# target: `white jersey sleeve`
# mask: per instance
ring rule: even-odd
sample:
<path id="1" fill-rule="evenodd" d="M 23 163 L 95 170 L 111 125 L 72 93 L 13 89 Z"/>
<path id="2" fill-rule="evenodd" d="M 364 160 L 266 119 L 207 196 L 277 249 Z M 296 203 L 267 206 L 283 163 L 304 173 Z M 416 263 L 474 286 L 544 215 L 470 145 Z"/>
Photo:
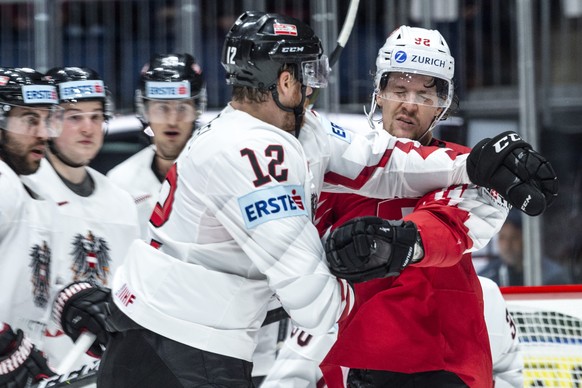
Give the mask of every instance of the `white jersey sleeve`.
<path id="1" fill-rule="evenodd" d="M 337 326 L 325 335 L 317 336 L 313 336 L 297 328 L 293 328 L 291 334 L 286 340 L 280 350 L 273 366 L 261 385 L 261 388 L 323 388 L 325 385 L 319 365 L 333 345 L 337 337 Z"/>
<path id="2" fill-rule="evenodd" d="M 524 382 L 523 375 L 523 358 L 520 347 L 518 338 L 517 329 L 508 310 L 504 299 L 497 285 L 492 280 L 480 276 L 479 278 L 483 291 L 485 318 L 489 335 L 493 365 L 493 375 L 496 388 L 523 387 Z"/>
<path id="3" fill-rule="evenodd" d="M 454 185 L 471 183 L 466 172 L 466 159 L 468 155 L 455 152 L 449 148 L 429 147 L 421 147 L 419 143 L 406 139 L 399 139 L 382 130 L 366 128 L 353 131 L 343 128 L 311 110 L 305 113 L 305 124 L 301 130 L 299 139 L 305 151 L 314 174 L 324 178 L 323 191 L 334 192 L 356 192 L 361 195 L 375 198 L 418 197 L 434 190 Z"/>

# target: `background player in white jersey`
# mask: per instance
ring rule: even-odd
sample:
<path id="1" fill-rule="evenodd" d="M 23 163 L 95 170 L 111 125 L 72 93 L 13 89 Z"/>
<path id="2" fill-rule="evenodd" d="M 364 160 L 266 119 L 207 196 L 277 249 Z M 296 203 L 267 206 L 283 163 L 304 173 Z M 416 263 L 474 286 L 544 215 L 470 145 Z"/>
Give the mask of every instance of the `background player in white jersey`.
<path id="1" fill-rule="evenodd" d="M 436 188 L 470 182 L 464 157 L 435 147 L 421 148 L 417 143 L 401 142 L 382 131 L 363 135 L 342 129 L 313 112 L 304 112 L 305 97 L 310 88 L 326 85 L 328 65 L 319 40 L 310 27 L 292 17 L 253 11 L 242 14 L 226 36 L 222 59 L 229 83 L 234 86 L 232 101 L 217 118 L 196 133 L 168 173 L 150 221 L 152 236 L 150 244 L 135 240 L 122 267 L 116 273 L 113 286 L 110 325 L 114 330 L 101 363 L 98 384 L 104 387 L 131 384 L 174 387 L 210 384 L 229 386 L 251 386 L 251 357 L 256 344 L 257 331 L 266 315 L 268 303 L 275 295 L 297 325 L 315 334 L 324 334 L 350 310 L 352 293 L 347 283 L 332 276 L 323 261 L 322 247 L 311 219 L 315 202 L 325 180 L 339 189 L 389 197 L 421 194 Z M 94 323 L 94 314 L 79 304 L 88 290 L 65 294 L 58 310 L 66 330 L 77 333 L 86 328 L 77 318 Z M 482 167 L 478 160 L 483 153 L 491 156 L 487 162 L 498 167 L 506 157 L 515 160 L 513 154 L 493 154 L 489 142 L 477 151 L 470 169 Z M 519 186 L 537 196 L 537 210 L 543 210 L 551 189 L 544 194 L 533 186 L 541 178 L 534 175 Z M 492 216 L 501 223 L 505 214 L 483 197 L 483 206 L 491 206 Z M 530 156 L 540 158 L 525 142 L 511 141 Z M 516 200 L 504 182 L 495 181 L 496 186 Z M 139 370 L 156 371 L 144 377 Z"/>
<path id="2" fill-rule="evenodd" d="M 49 70 L 46 75 L 56 84 L 60 105 L 63 109 L 63 130 L 60 136 L 50 140 L 47 156 L 36 173 L 24 178 L 36 191 L 57 203 L 62 222 L 63 244 L 54 276 L 57 284 L 63 287 L 73 282 L 87 282 L 95 286 L 110 287 L 112 274 L 121 263 L 131 242 L 140 235 L 136 207 L 131 196 L 100 173 L 87 166 L 102 147 L 106 124 L 112 114 L 112 105 L 101 77 L 93 69 L 74 67 L 57 67 Z M 71 339 L 54 325 L 47 330 L 44 349 L 51 360 L 58 360 L 68 353 L 72 345 Z M 99 356 L 103 351 L 96 345 L 91 348 L 91 355 Z M 93 360 L 88 357 L 78 360 L 75 368 Z"/>
<path id="3" fill-rule="evenodd" d="M 201 68 L 190 54 L 156 54 L 144 65 L 140 75 L 139 87 L 136 91 L 136 107 L 138 118 L 147 126 L 146 131 L 151 137 L 152 144 L 110 170 L 106 175 L 113 181 L 131 194 L 137 205 L 142 238 L 147 240 L 147 233 L 150 216 L 158 200 L 158 194 L 167 173 L 191 136 L 196 127 L 197 120 L 204 111 L 206 102 L 206 93 L 204 79 Z"/>
<path id="4" fill-rule="evenodd" d="M 507 306 L 498 286 L 488 278 L 478 277 L 483 291 L 484 307 L 484 314 L 488 332 L 493 364 L 493 378 L 496 388 L 523 388 L 523 360 L 515 325 L 507 310 Z M 337 335 L 337 330 L 323 337 L 314 337 L 298 329 L 294 329 L 290 338 L 284 344 L 280 350 L 276 360 L 261 388 L 321 388 L 326 387 L 319 365 L 333 344 Z"/>
<path id="5" fill-rule="evenodd" d="M 43 332 L 50 317 L 52 299 L 54 295 L 55 271 L 53 248 L 57 244 L 55 230 L 58 224 L 55 217 L 56 207 L 53 203 L 41 199 L 28 187 L 21 182 L 20 176 L 31 174 L 37 170 L 44 155 L 48 138 L 58 136 L 63 124 L 55 87 L 44 80 L 43 75 L 31 69 L 19 68 L 0 68 L 0 194 L 0 281 L 0 333 L 0 387 L 21 387 L 53 374 L 41 352 Z"/>

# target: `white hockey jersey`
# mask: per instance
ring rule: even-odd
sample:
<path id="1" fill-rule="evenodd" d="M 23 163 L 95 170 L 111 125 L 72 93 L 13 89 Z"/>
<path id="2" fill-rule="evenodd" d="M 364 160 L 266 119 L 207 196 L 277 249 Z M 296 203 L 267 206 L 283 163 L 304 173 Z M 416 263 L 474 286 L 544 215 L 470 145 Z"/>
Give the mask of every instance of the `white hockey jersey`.
<path id="1" fill-rule="evenodd" d="M 284 343 L 280 350 L 274 365 L 261 385 L 261 388 L 322 388 L 326 386 L 319 365 L 333 345 L 337 335 L 337 330 L 333 330 L 323 336 L 312 336 L 298 329 L 294 328 L 290 336 Z M 523 360 L 515 327 L 498 286 L 490 279 L 479 277 L 483 291 L 484 303 L 484 311 L 490 343 L 493 363 L 493 376 L 496 388 L 523 388 Z"/>
<path id="2" fill-rule="evenodd" d="M 56 291 L 55 287 L 57 272 L 59 225 L 57 207 L 52 201 L 33 199 L 18 176 L 4 161 L 0 160 L 0 192 L 2 196 L 0 203 L 0 272 L 0 322 L 7 322 L 15 329 L 22 329 L 25 333 L 38 348 L 43 349 L 44 333 L 51 316 L 52 304 Z"/>
<path id="3" fill-rule="evenodd" d="M 162 183 L 158 179 L 151 167 L 155 156 L 155 145 L 150 145 L 113 168 L 107 173 L 107 177 L 132 196 L 137 207 L 141 238 L 147 241 L 149 220 L 152 212 L 157 202 Z"/>
<path id="4" fill-rule="evenodd" d="M 55 283 L 59 289 L 74 281 L 86 281 L 106 287 L 111 287 L 112 276 L 123 260 L 132 241 L 140 236 L 136 207 L 130 195 L 114 184 L 102 174 L 90 168 L 86 168 L 96 184 L 94 192 L 87 197 L 77 195 L 67 187 L 47 160 L 42 160 L 40 168 L 35 174 L 21 178 L 34 190 L 57 204 L 61 220 L 60 227 L 62 245 L 59 249 L 59 256 L 55 256 Z M 67 354 L 72 344 L 70 338 L 58 330 L 58 326 L 52 322 L 46 333 L 44 350 L 51 360 L 59 360 Z M 87 358 L 82 362 L 76 363 L 76 368 L 93 359 Z"/>
<path id="5" fill-rule="evenodd" d="M 517 328 L 507 308 L 505 301 L 497 284 L 493 281 L 485 277 L 478 276 L 483 290 L 484 306 L 484 311 L 490 342 L 493 364 L 493 372 L 495 388 L 515 388 L 524 386 L 523 370 L 524 364 L 519 342 Z"/>
<path id="6" fill-rule="evenodd" d="M 465 168 L 466 155 L 460 156 L 440 148 L 420 149 L 417 143 L 398 140 L 383 131 L 370 131 L 363 135 L 350 132 L 330 123 L 313 112 L 306 112 L 306 122 L 299 139 L 228 105 L 215 120 L 196 132 L 168 175 L 151 218 L 151 246 L 135 240 L 123 265 L 116 273 L 113 286 L 114 300 L 121 310 L 140 325 L 169 338 L 200 349 L 250 361 L 256 342 L 256 334 L 265 316 L 268 302 L 274 293 L 296 324 L 314 334 L 325 334 L 349 308 L 352 296 L 350 287 L 330 274 L 323 258 L 323 248 L 311 219 L 318 195 L 324 184 L 343 185 L 335 190 L 346 191 L 360 190 L 362 194 L 379 197 L 416 196 L 440 187 L 469 183 Z"/>

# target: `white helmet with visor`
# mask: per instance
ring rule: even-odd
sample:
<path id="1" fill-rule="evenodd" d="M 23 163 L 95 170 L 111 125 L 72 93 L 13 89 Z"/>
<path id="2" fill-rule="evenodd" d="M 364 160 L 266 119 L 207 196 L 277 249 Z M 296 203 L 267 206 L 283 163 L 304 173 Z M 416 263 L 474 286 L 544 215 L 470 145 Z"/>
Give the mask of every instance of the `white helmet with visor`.
<path id="1" fill-rule="evenodd" d="M 385 43 L 380 49 L 376 61 L 375 88 L 368 117 L 369 122 L 373 126 L 372 118 L 377 105 L 377 96 L 382 99 L 431 106 L 442 110 L 430 129 L 440 120 L 444 118 L 453 100 L 454 92 L 453 78 L 454 74 L 454 59 L 445 40 L 438 31 L 406 26 L 401 26 L 389 35 Z M 388 82 L 396 77 L 393 73 L 398 73 L 398 77 L 402 80 L 406 80 L 417 75 L 431 77 L 432 79 L 427 90 L 415 91 L 391 87 L 399 82 Z"/>

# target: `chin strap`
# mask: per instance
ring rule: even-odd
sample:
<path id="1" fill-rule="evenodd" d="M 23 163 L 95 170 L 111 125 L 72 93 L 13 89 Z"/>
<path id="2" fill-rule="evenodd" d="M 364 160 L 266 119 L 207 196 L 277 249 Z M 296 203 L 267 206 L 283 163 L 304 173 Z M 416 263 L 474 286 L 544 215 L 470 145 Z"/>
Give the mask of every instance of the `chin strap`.
<path id="1" fill-rule="evenodd" d="M 283 106 L 279 99 L 279 97 L 276 85 L 271 88 L 271 92 L 273 99 L 278 107 L 282 110 L 288 112 L 292 112 L 295 117 L 295 137 L 298 138 L 303 120 L 303 117 L 305 112 L 305 108 L 304 106 L 306 98 L 306 86 L 302 84 L 301 87 L 301 95 L 302 97 L 300 103 L 296 106 L 292 108 L 287 107 Z"/>

